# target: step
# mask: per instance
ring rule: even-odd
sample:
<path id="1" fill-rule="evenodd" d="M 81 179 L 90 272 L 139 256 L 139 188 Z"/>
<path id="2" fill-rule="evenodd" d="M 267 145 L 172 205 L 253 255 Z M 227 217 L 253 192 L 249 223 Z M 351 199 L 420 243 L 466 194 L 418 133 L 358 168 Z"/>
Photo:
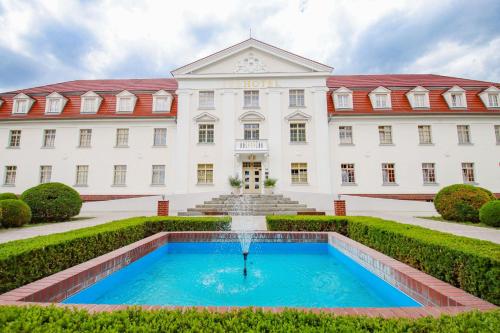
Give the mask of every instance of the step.
<path id="1" fill-rule="evenodd" d="M 288 207 L 305 208 L 308 207 L 304 204 L 282 204 L 268 203 L 252 204 L 238 205 L 230 204 L 210 203 L 208 204 L 200 204 L 195 206 L 195 208 L 229 208 L 250 207 Z"/>
<path id="2" fill-rule="evenodd" d="M 253 212 L 262 211 L 268 211 L 272 212 L 277 211 L 315 211 L 315 208 L 297 207 L 266 207 L 264 208 L 245 208 L 241 209 L 233 208 L 228 209 L 218 208 L 188 208 L 187 211 L 211 212 L 225 212 L 232 211 L 236 212 L 243 211 L 249 211 Z"/>

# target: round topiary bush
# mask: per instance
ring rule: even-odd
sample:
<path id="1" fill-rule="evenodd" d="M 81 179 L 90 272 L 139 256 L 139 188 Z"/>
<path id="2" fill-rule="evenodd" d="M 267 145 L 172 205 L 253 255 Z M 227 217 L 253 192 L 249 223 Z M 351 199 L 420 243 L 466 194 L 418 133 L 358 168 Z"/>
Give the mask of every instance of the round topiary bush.
<path id="1" fill-rule="evenodd" d="M 434 199 L 434 204 L 436 209 L 444 219 L 459 222 L 470 222 L 479 223 L 479 210 L 486 202 L 491 201 L 490 195 L 483 189 L 471 185 L 459 184 L 448 186 L 440 190 Z"/>
<path id="2" fill-rule="evenodd" d="M 22 193 L 21 198 L 24 201 L 30 206 L 32 213 L 32 219 L 34 223 L 47 222 L 56 222 L 68 220 L 70 218 L 79 214 L 82 205 L 82 201 L 78 192 L 66 185 L 61 183 L 45 183 L 29 189 Z"/>
<path id="3" fill-rule="evenodd" d="M 486 203 L 480 208 L 479 213 L 480 221 L 485 224 L 490 226 L 499 227 L 500 227 L 500 200 L 493 200 Z"/>
<path id="4" fill-rule="evenodd" d="M 30 208 L 26 203 L 21 200 L 15 199 L 8 199 L 0 201 L 1 218 L 0 220 L 3 227 L 19 227 L 25 224 L 30 222 L 32 216 Z"/>
<path id="5" fill-rule="evenodd" d="M 0 200 L 13 199 L 18 199 L 17 195 L 13 193 L 5 192 L 7 193 L 0 193 Z"/>
<path id="6" fill-rule="evenodd" d="M 492 192 L 487 189 L 481 187 L 477 187 L 477 186 L 475 187 L 481 190 L 482 190 L 487 193 L 490 198 L 490 200 L 495 200 L 497 199 L 495 195 Z"/>

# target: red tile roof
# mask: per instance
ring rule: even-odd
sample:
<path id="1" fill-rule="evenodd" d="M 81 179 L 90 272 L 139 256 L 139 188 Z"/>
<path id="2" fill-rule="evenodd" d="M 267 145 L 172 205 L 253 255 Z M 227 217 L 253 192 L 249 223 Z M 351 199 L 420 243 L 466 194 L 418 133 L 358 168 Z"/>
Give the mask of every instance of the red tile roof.
<path id="1" fill-rule="evenodd" d="M 124 80 L 79 80 L 60 83 L 38 87 L 19 90 L 1 94 L 0 96 L 4 102 L 0 108 L 0 119 L 68 119 L 77 118 L 82 119 L 105 118 L 162 117 L 167 117 L 176 116 L 177 112 L 177 97 L 174 92 L 177 88 L 177 81 L 174 79 L 126 79 Z M 161 89 L 171 92 L 174 97 L 170 113 L 152 113 L 152 94 Z M 116 114 L 116 99 L 115 95 L 123 90 L 127 90 L 133 93 L 137 96 L 137 102 L 133 113 L 127 114 L 122 113 Z M 45 115 L 45 96 L 55 91 L 69 99 L 62 113 L 57 115 Z M 88 91 L 93 91 L 99 94 L 103 99 L 99 111 L 95 114 L 80 114 L 81 99 L 80 96 Z M 13 97 L 21 92 L 29 95 L 35 102 L 27 115 L 12 115 Z"/>
<path id="2" fill-rule="evenodd" d="M 428 74 L 392 74 L 388 75 L 338 75 L 330 76 L 327 80 L 327 85 L 330 89 L 327 98 L 327 106 L 329 115 L 338 115 L 361 114 L 374 115 L 431 113 L 481 113 L 486 112 L 500 114 L 500 110 L 487 109 L 479 98 L 478 94 L 488 87 L 493 86 L 500 87 L 499 83 L 482 81 Z M 392 110 L 375 110 L 373 109 L 368 95 L 370 91 L 380 86 L 391 89 L 391 94 Z M 458 111 L 449 108 L 442 94 L 455 85 L 466 89 L 467 109 Z M 407 92 L 417 86 L 422 86 L 429 90 L 430 110 L 413 110 L 410 105 L 406 95 Z M 353 90 L 353 110 L 345 111 L 347 110 L 336 111 L 331 97 L 333 90 L 343 86 Z"/>

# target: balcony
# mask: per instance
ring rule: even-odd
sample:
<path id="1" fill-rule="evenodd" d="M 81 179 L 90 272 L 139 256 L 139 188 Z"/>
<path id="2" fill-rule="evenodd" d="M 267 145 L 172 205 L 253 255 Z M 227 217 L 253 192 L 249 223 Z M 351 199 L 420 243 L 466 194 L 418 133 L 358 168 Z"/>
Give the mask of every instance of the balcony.
<path id="1" fill-rule="evenodd" d="M 267 153 L 268 151 L 268 144 L 267 140 L 247 140 L 237 139 L 235 142 L 235 152 L 238 153 Z"/>

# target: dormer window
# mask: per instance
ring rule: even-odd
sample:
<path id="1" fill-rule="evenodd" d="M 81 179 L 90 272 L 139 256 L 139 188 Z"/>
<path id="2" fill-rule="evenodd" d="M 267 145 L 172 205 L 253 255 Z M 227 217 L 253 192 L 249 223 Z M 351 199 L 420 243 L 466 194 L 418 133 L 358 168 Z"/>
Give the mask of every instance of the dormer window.
<path id="1" fill-rule="evenodd" d="M 384 87 L 379 87 L 369 93 L 369 96 L 373 109 L 390 109 L 392 108 L 391 99 L 391 91 L 388 89 Z"/>
<path id="2" fill-rule="evenodd" d="M 430 108 L 429 95 L 429 91 L 421 86 L 418 86 L 413 89 L 409 91 L 406 95 L 410 104 L 413 110 L 414 109 L 419 109 Z"/>
<path id="3" fill-rule="evenodd" d="M 334 104 L 336 110 L 348 109 L 352 110 L 353 106 L 352 91 L 344 87 L 340 87 L 333 92 L 332 96 Z"/>
<path id="4" fill-rule="evenodd" d="M 4 101 L 0 98 L 0 107 L 3 105 Z"/>
<path id="5" fill-rule="evenodd" d="M 100 106 L 102 101 L 102 97 L 95 93 L 91 91 L 90 91 L 81 96 L 81 113 L 92 114 L 94 114 L 98 112 Z"/>
<path id="6" fill-rule="evenodd" d="M 67 100 L 67 99 L 60 94 L 56 92 L 54 92 L 46 97 L 45 114 L 60 114 L 63 110 L 66 104 Z"/>
<path id="7" fill-rule="evenodd" d="M 465 92 L 465 90 L 457 86 L 454 86 L 446 92 L 443 95 L 450 109 L 462 109 L 467 107 L 466 97 Z"/>
<path id="8" fill-rule="evenodd" d="M 16 95 L 13 100 L 14 100 L 12 113 L 15 114 L 27 114 L 31 108 L 35 100 L 25 94 L 21 93 L 17 95 Z"/>
<path id="9" fill-rule="evenodd" d="M 173 96 L 169 93 L 163 90 L 161 90 L 153 94 L 153 112 L 170 112 L 173 98 Z"/>
<path id="10" fill-rule="evenodd" d="M 500 89 L 494 86 L 491 86 L 479 94 L 479 96 L 481 99 L 484 105 L 488 108 L 500 108 Z"/>
<path id="11" fill-rule="evenodd" d="M 137 99 L 137 97 L 133 94 L 125 90 L 120 93 L 116 95 L 116 112 L 130 113 L 134 111 L 135 106 Z"/>

